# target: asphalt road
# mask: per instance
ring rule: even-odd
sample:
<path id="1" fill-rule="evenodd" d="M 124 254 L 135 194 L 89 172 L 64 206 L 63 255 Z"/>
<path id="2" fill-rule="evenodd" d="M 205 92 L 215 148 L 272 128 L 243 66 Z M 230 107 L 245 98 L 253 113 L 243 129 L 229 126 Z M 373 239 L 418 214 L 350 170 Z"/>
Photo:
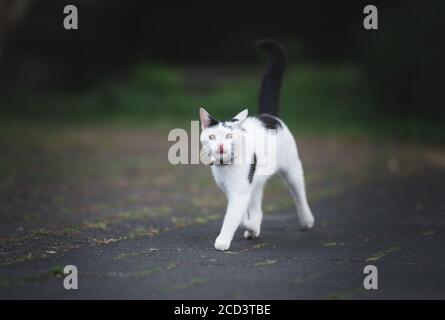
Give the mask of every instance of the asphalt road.
<path id="1" fill-rule="evenodd" d="M 94 246 L 81 246 L 60 254 L 0 267 L 0 299 L 20 298 L 95 299 L 272 299 L 340 299 L 445 298 L 445 205 L 444 192 L 445 170 L 426 169 L 413 175 L 386 182 L 367 184 L 321 200 L 312 205 L 316 221 L 315 229 L 305 232 L 300 231 L 295 212 L 287 210 L 265 216 L 261 239 L 245 241 L 240 230 L 232 243 L 231 251 L 223 253 L 213 250 L 213 243 L 221 223 L 220 219 L 150 235 Z M 79 270 L 78 290 L 64 290 L 60 268 L 66 265 L 75 265 Z M 371 264 L 378 268 L 378 290 L 365 290 L 363 286 L 363 268 Z"/>

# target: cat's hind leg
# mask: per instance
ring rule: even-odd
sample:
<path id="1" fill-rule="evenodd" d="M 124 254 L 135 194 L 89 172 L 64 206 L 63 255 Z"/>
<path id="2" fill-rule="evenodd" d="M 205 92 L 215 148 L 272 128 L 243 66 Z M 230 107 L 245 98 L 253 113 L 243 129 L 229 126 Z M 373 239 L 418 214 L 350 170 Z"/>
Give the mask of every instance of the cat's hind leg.
<path id="1" fill-rule="evenodd" d="M 247 239 L 253 239 L 259 237 L 261 229 L 261 225 L 263 216 L 262 208 L 263 186 L 259 186 L 252 190 L 252 193 L 248 208 L 243 218 L 242 224 L 246 229 L 243 236 Z"/>
<path id="2" fill-rule="evenodd" d="M 303 171 L 302 165 L 299 159 L 297 159 L 296 163 L 293 161 L 288 165 L 281 170 L 281 174 L 288 186 L 290 192 L 293 198 L 297 211 L 298 216 L 302 229 L 309 229 L 313 227 L 314 223 L 314 218 L 312 214 L 311 210 L 308 204 L 305 187 Z"/>

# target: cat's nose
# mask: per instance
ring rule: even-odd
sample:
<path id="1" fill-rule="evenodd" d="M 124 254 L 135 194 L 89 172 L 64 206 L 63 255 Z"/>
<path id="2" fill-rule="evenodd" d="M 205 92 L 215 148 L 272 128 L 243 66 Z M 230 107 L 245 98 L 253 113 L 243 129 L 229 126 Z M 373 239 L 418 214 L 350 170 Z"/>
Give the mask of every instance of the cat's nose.
<path id="1" fill-rule="evenodd" d="M 220 154 L 224 153 L 224 149 L 223 144 L 219 144 L 218 146 L 218 150 Z"/>

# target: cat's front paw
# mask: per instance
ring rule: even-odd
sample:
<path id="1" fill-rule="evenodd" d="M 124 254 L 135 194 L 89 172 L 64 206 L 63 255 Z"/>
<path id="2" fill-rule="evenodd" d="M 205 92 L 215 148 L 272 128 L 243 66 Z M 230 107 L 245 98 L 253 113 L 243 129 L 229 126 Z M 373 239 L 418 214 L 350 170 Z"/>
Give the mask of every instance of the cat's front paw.
<path id="1" fill-rule="evenodd" d="M 220 251 L 224 251 L 229 249 L 231 241 L 227 241 L 227 240 L 220 236 L 218 236 L 216 240 L 214 245 L 216 250 Z"/>
<path id="2" fill-rule="evenodd" d="M 314 226 L 315 220 L 312 214 L 309 214 L 304 217 L 305 218 L 300 220 L 301 228 L 302 230 L 306 230 L 310 229 Z"/>

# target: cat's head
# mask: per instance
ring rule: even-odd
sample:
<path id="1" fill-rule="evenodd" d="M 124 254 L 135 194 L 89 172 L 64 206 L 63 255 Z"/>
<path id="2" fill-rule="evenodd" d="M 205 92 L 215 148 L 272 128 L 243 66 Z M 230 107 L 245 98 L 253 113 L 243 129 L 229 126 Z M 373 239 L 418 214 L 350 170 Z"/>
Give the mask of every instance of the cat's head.
<path id="1" fill-rule="evenodd" d="M 203 147 L 203 151 L 210 159 L 210 164 L 229 164 L 233 162 L 235 150 L 243 144 L 243 133 L 242 124 L 248 115 L 248 110 L 245 109 L 231 119 L 226 121 L 220 121 L 216 120 L 204 109 L 200 107 L 200 119 L 202 131 L 200 136 L 200 140 Z"/>

